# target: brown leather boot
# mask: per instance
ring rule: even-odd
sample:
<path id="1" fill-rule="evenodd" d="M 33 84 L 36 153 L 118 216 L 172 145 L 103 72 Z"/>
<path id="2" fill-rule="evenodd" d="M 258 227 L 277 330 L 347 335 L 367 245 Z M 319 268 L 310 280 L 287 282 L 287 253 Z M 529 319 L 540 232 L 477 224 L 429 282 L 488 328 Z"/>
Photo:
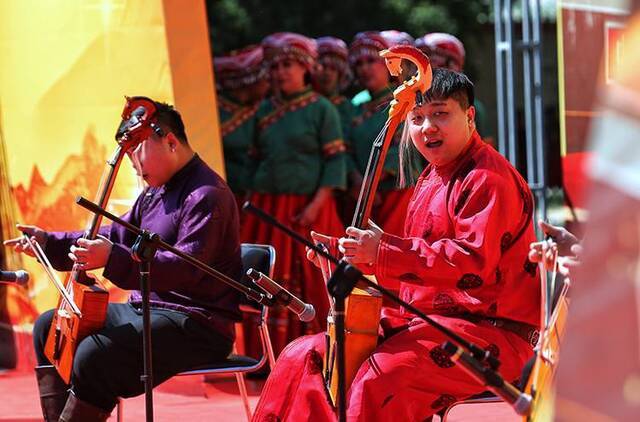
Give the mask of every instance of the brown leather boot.
<path id="1" fill-rule="evenodd" d="M 103 422 L 107 420 L 111 413 L 81 400 L 76 397 L 76 396 L 72 391 L 68 398 L 65 406 L 59 419 L 60 422 Z"/>
<path id="2" fill-rule="evenodd" d="M 50 365 L 36 367 L 35 370 L 39 392 L 42 411 L 45 422 L 57 422 L 66 403 L 69 392 L 69 386 L 62 380 L 54 366 Z"/>

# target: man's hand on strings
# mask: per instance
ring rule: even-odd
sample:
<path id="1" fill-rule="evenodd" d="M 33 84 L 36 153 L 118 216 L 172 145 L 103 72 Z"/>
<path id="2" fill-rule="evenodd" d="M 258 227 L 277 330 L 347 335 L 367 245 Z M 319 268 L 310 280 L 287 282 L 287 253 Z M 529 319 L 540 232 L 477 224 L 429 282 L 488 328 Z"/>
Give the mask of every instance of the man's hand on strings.
<path id="1" fill-rule="evenodd" d="M 310 234 L 314 244 L 318 245 L 319 244 L 323 244 L 328 248 L 332 241 L 333 237 L 324 235 L 313 231 L 312 230 Z M 319 258 L 315 251 L 307 247 L 306 248 L 306 255 L 307 259 L 313 263 L 316 267 L 321 268 Z"/>
<path id="2" fill-rule="evenodd" d="M 563 256 L 559 251 L 559 247 L 552 239 L 546 239 L 539 242 L 535 242 L 530 245 L 530 250 L 528 256 L 529 260 L 535 263 L 542 262 L 545 270 L 554 271 L 554 260 L 557 260 L 558 272 L 565 276 L 569 276 L 572 268 L 582 264 L 579 258 L 582 252 L 582 248 L 577 242 L 569 247 L 569 253 Z"/>
<path id="3" fill-rule="evenodd" d="M 68 256 L 80 270 L 90 270 L 106 266 L 112 247 L 113 243 L 105 237 L 99 235 L 96 239 L 91 240 L 82 238 L 78 239 L 77 246 L 71 246 Z"/>
<path id="4" fill-rule="evenodd" d="M 538 224 L 545 236 L 549 236 L 557 244 L 559 256 L 570 256 L 575 254 L 572 248 L 580 243 L 579 239 L 574 235 L 563 227 L 551 225 L 542 220 L 538 220 Z"/>
<path id="5" fill-rule="evenodd" d="M 18 237 L 4 241 L 3 244 L 6 246 L 13 247 L 14 251 L 18 253 L 24 253 L 29 256 L 34 257 L 34 253 L 28 245 L 26 237 L 27 237 L 34 243 L 38 243 L 43 249 L 47 241 L 46 232 L 38 227 L 29 225 L 16 224 L 16 229 L 23 233 L 23 236 Z"/>
<path id="6" fill-rule="evenodd" d="M 545 236 L 549 236 L 551 238 L 538 242 L 531 243 L 528 257 L 530 261 L 536 263 L 543 262 L 544 268 L 549 271 L 553 270 L 554 260 L 554 256 L 557 254 L 558 271 L 564 276 L 568 276 L 572 267 L 579 266 L 581 262 L 579 258 L 582 252 L 582 247 L 577 237 L 563 227 L 551 225 L 539 219 L 538 224 Z"/>
<path id="7" fill-rule="evenodd" d="M 339 238 L 339 249 L 348 263 L 358 265 L 356 264 L 372 266 L 376 260 L 378 249 L 383 232 L 384 233 L 382 229 L 369 220 L 369 228 L 364 230 L 353 227 L 347 227 L 346 232 L 347 237 Z"/>
<path id="8" fill-rule="evenodd" d="M 536 263 L 543 262 L 544 268 L 549 271 L 553 270 L 553 269 L 558 252 L 558 246 L 550 239 L 546 239 L 542 241 L 531 243 L 528 257 L 530 262 Z"/>

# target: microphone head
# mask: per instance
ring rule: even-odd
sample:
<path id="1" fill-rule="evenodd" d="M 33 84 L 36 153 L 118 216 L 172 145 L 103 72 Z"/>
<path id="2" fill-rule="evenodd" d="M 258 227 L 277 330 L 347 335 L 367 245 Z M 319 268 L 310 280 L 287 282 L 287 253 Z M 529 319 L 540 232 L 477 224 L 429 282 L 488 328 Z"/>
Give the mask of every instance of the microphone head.
<path id="1" fill-rule="evenodd" d="M 22 286 L 26 285 L 28 283 L 29 279 L 29 273 L 23 270 L 19 270 L 15 272 L 16 278 L 16 283 Z"/>
<path id="2" fill-rule="evenodd" d="M 529 394 L 521 393 L 516 400 L 512 405 L 513 408 L 516 413 L 521 416 L 526 416 L 530 414 L 531 406 L 532 402 L 532 398 Z"/>
<path id="3" fill-rule="evenodd" d="M 313 305 L 309 304 L 305 304 L 304 310 L 303 311 L 299 316 L 300 321 L 305 322 L 309 322 L 315 318 L 316 313 L 314 308 Z"/>

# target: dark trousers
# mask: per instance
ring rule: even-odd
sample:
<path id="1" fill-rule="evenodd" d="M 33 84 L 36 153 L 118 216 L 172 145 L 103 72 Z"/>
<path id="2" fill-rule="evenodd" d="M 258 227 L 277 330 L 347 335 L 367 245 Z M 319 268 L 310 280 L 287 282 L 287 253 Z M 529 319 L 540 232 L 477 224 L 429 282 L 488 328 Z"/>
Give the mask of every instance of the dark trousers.
<path id="1" fill-rule="evenodd" d="M 142 313 L 129 304 L 109 304 L 104 328 L 94 334 L 83 339 L 79 344 L 74 358 L 71 383 L 74 394 L 81 400 L 110 412 L 117 403 L 118 397 L 133 397 L 144 393 L 144 385 L 140 379 L 144 369 L 143 358 L 143 328 Z M 211 329 L 194 320 L 184 313 L 160 309 L 151 309 L 153 382 L 155 387 L 178 373 L 194 367 L 225 359 L 231 351 L 232 342 Z M 42 314 L 35 323 L 33 335 L 37 360 L 39 365 L 47 365 L 51 364 L 44 354 L 44 349 L 53 314 L 52 309 Z"/>

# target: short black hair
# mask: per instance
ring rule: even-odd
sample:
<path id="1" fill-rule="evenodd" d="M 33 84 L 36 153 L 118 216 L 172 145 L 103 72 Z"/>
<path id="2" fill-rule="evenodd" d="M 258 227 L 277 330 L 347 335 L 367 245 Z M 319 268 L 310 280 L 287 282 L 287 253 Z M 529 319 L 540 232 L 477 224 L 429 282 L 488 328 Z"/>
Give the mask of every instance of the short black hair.
<path id="1" fill-rule="evenodd" d="M 155 103 L 156 107 L 155 120 L 167 135 L 170 131 L 182 144 L 188 144 L 188 140 L 183 122 L 180 114 L 173 106 L 166 103 L 156 101 Z"/>
<path id="2" fill-rule="evenodd" d="M 470 106 L 474 104 L 475 97 L 474 90 L 474 85 L 465 74 L 442 68 L 433 69 L 433 77 L 431 86 L 424 95 L 425 101 L 430 102 L 436 100 L 444 100 L 451 98 L 458 102 L 461 108 L 465 110 Z"/>

